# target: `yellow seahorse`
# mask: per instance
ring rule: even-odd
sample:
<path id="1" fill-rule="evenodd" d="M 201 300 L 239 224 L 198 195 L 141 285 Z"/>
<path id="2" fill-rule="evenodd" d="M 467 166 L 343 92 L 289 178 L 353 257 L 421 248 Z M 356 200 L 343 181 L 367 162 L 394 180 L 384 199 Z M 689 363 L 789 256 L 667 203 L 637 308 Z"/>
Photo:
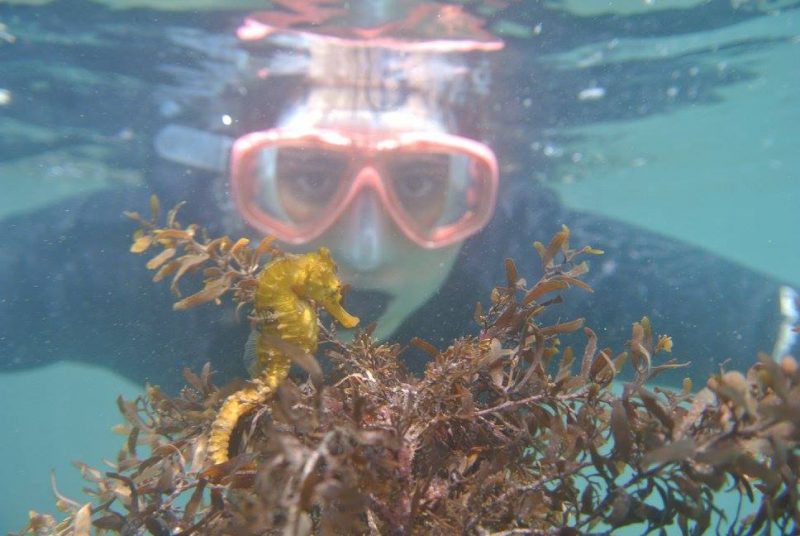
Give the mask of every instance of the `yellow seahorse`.
<path id="1" fill-rule="evenodd" d="M 360 320 L 346 312 L 342 306 L 342 285 L 336 274 L 337 268 L 327 248 L 322 248 L 315 252 L 299 255 L 287 254 L 270 262 L 259 275 L 255 299 L 255 314 L 258 324 L 251 338 L 255 343 L 255 355 L 249 370 L 254 379 L 249 386 L 229 396 L 224 402 L 212 426 L 208 446 L 209 459 L 216 464 L 228 461 L 231 435 L 240 418 L 272 395 L 277 387 L 288 375 L 292 359 L 269 343 L 269 339 L 277 337 L 307 353 L 314 353 L 318 343 L 317 306 L 322 307 L 344 327 L 353 328 Z"/>

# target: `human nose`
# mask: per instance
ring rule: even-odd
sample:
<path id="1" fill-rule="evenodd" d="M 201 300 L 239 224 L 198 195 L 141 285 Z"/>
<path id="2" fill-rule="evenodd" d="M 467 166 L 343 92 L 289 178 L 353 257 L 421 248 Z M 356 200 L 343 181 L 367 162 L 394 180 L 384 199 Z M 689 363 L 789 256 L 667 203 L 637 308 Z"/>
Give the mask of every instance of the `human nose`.
<path id="1" fill-rule="evenodd" d="M 381 210 L 381 203 L 376 193 L 368 189 L 361 191 L 353 201 L 346 217 L 344 249 L 348 264 L 357 271 L 369 271 L 377 269 L 383 262 L 385 251 L 386 220 Z"/>

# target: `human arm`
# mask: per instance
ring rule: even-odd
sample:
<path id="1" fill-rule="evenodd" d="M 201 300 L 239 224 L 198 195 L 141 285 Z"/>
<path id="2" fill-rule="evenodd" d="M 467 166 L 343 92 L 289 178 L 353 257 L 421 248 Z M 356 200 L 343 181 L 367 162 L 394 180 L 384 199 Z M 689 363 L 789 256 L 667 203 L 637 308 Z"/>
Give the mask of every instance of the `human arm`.
<path id="1" fill-rule="evenodd" d="M 130 236 L 136 225 L 122 215 L 123 210 L 146 207 L 149 193 L 145 187 L 109 190 L 50 206 L 36 212 L 0 220 L 0 234 L 5 242 L 0 255 L 0 370 L 10 370 L 42 365 L 59 360 L 81 360 L 107 367 L 139 383 L 149 382 L 175 389 L 183 383 L 181 369 L 186 366 L 197 369 L 209 359 L 224 378 L 245 374 L 240 358 L 245 328 L 234 323 L 231 316 L 210 305 L 193 311 L 173 312 L 173 298 L 165 286 L 154 284 L 142 258 L 129 254 Z"/>
<path id="2" fill-rule="evenodd" d="M 487 305 L 492 287 L 505 284 L 504 257 L 514 258 L 521 277 L 532 283 L 541 275 L 538 256 L 531 244 L 536 240 L 546 242 L 564 224 L 570 228 L 572 247 L 587 245 L 606 251 L 603 255 L 589 258 L 590 270 L 583 278 L 594 290 L 591 294 L 573 287 L 562 292 L 564 303 L 548 308 L 548 319 L 570 320 L 581 316 L 597 334 L 601 347 L 610 346 L 616 351 L 623 351 L 633 323 L 648 315 L 656 332 L 671 335 L 675 344 L 674 357 L 680 361 L 692 361 L 691 376 L 702 376 L 718 371 L 721 364 L 729 359 L 728 368 L 742 368 L 750 365 L 758 351 L 771 352 L 781 323 L 778 302 L 780 283 L 773 279 L 695 246 L 607 218 L 565 209 L 553 193 L 543 188 L 529 187 L 504 198 L 514 200 L 500 205 L 490 226 L 466 243 L 453 271 L 442 289 L 407 321 L 394 339 L 405 342 L 411 335 L 417 335 L 441 347 L 457 336 L 478 331 L 471 315 L 478 300 Z M 689 373 L 679 370 L 661 378 L 674 383 Z M 580 339 L 571 336 L 564 344 L 582 345 Z M 412 363 L 424 358 L 409 352 Z"/>

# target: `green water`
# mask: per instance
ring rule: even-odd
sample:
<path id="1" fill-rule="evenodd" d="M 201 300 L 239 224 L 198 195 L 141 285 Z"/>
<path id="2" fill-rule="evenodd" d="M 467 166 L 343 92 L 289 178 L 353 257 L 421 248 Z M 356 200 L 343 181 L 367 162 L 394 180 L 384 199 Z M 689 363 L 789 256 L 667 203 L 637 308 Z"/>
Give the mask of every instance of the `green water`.
<path id="1" fill-rule="evenodd" d="M 0 466 L 0 482 L 4 483 L 0 505 L 0 532 L 17 531 L 25 525 L 28 510 L 55 513 L 55 500 L 51 492 L 50 471 L 54 472 L 58 489 L 66 496 L 80 500 L 84 497 L 81 491 L 83 483 L 72 462 L 78 460 L 102 469 L 102 459 L 114 460 L 126 437 L 112 434 L 111 427 L 122 422 L 115 401 L 118 394 L 130 400 L 138 394 L 139 387 L 105 370 L 77 363 L 60 363 L 30 371 L 0 375 L 0 391 L 4 401 L 0 408 L 0 427 L 3 431 L 0 450 L 3 462 Z"/>
<path id="2" fill-rule="evenodd" d="M 582 155 L 580 162 L 564 165 L 556 187 L 567 204 L 580 210 L 606 215 L 692 243 L 788 283 L 800 286 L 800 250 L 797 231 L 800 227 L 800 105 L 796 88 L 800 87 L 800 44 L 795 39 L 765 50 L 724 59 L 728 68 L 738 65 L 756 66 L 757 78 L 719 90 L 725 100 L 715 104 L 694 106 L 632 122 L 598 124 L 570 132 L 587 138 L 569 148 L 569 153 Z M 796 28 L 800 28 L 800 15 L 790 17 Z M 776 26 L 783 29 L 785 21 L 775 21 Z"/>

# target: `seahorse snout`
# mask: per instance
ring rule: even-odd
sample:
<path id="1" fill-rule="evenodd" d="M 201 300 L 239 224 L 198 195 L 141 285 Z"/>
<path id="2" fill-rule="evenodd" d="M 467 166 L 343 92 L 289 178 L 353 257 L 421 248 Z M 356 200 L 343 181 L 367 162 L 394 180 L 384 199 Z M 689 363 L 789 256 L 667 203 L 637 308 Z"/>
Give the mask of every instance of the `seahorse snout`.
<path id="1" fill-rule="evenodd" d="M 344 328 L 354 328 L 359 322 L 359 318 L 348 313 L 338 301 L 331 301 L 332 302 L 321 304 L 327 312 L 333 316 Z"/>

